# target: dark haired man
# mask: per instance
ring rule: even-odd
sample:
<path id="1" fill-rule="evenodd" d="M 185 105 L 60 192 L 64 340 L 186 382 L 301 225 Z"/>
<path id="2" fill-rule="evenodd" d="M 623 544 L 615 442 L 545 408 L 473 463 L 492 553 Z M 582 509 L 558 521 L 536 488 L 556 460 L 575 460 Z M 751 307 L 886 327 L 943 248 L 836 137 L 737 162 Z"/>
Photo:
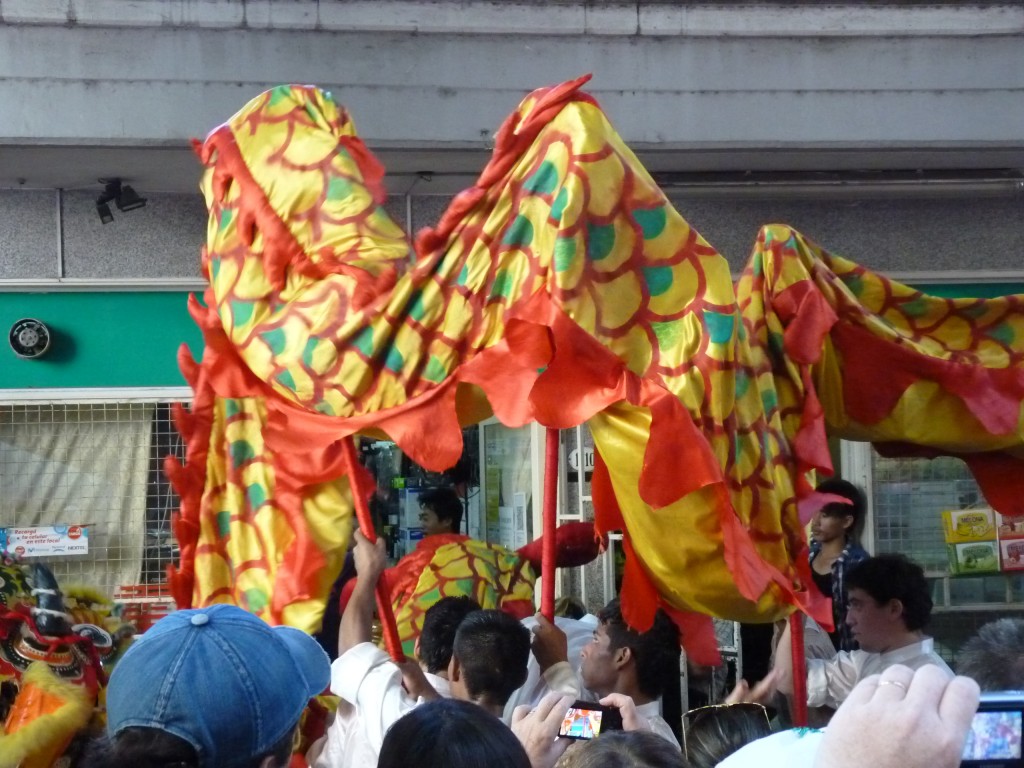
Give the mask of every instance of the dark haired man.
<path id="1" fill-rule="evenodd" d="M 498 610 L 480 610 L 466 616 L 457 630 L 448 669 L 448 678 L 453 697 L 476 703 L 500 719 L 505 705 L 512 693 L 526 681 L 531 638 L 528 630 L 515 618 Z"/>
<path id="2" fill-rule="evenodd" d="M 340 656 L 331 666 L 331 691 L 343 699 L 319 755 L 312 751 L 306 756 L 316 768 L 355 768 L 376 765 L 384 735 L 393 723 L 423 701 L 438 698 L 438 693 L 424 677 L 424 670 L 414 661 L 400 666 L 371 642 L 375 586 L 387 563 L 382 538 L 373 545 L 357 529 L 354 556 L 359 578 L 342 618 L 339 639 Z M 474 702 L 500 715 L 506 699 L 525 680 L 530 641 L 528 631 L 516 620 L 497 611 L 468 611 L 457 625 L 453 616 L 437 617 L 446 632 L 456 627 L 447 666 L 447 677 L 452 697 Z M 429 648 L 425 652 L 421 641 L 419 651 L 430 656 L 425 665 L 427 673 L 438 675 L 442 670 L 434 664 L 444 657 L 438 648 Z M 468 607 L 473 601 L 454 601 L 453 614 Z"/>
<path id="3" fill-rule="evenodd" d="M 468 615 L 482 609 L 479 604 L 469 596 L 444 597 L 425 612 L 422 628 L 416 641 L 414 653 L 426 675 L 427 682 L 443 697 L 451 696 L 448 678 L 448 669 L 452 656 L 454 643 L 459 626 Z"/>
<path id="4" fill-rule="evenodd" d="M 680 650 L 678 629 L 668 616 L 659 610 L 651 628 L 642 634 L 629 627 L 623 619 L 618 599 L 614 599 L 598 613 L 598 624 L 593 633 L 593 640 L 581 650 L 580 676 L 583 687 L 601 698 L 616 693 L 627 695 L 634 701 L 638 715 L 647 720 L 653 732 L 679 746 L 671 728 L 661 716 L 659 699 L 669 681 L 678 681 Z"/>
<path id="5" fill-rule="evenodd" d="M 394 724 L 385 737 L 377 768 L 531 768 L 531 759 L 514 733 L 499 720 L 491 716 L 480 707 L 459 700 L 440 700 L 417 707 Z"/>
<path id="6" fill-rule="evenodd" d="M 420 514 L 419 519 L 425 536 L 445 533 L 460 534 L 463 511 L 463 503 L 459 496 L 451 488 L 436 488 L 422 492 L 419 497 Z"/>
<path id="7" fill-rule="evenodd" d="M 950 679 L 954 675 L 942 658 L 935 653 L 933 639 L 923 633 L 932 609 L 929 586 L 921 568 L 903 555 L 885 554 L 864 560 L 850 571 L 847 578 L 849 605 L 846 621 L 853 637 L 860 645 L 860 650 L 840 653 L 832 660 L 811 659 L 807 660 L 807 694 L 809 706 L 839 707 L 860 680 L 894 665 L 901 665 L 913 670 L 929 664 L 937 665 Z M 786 693 L 792 694 L 792 675 L 791 642 L 788 624 L 776 651 L 776 668 L 779 672 L 779 688 Z"/>

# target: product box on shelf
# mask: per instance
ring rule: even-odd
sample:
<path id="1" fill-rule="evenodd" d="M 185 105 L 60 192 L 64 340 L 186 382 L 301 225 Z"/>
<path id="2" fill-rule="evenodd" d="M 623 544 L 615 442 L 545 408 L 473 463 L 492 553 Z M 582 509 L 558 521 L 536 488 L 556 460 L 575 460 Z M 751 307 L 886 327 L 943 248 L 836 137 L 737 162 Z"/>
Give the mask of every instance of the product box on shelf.
<path id="1" fill-rule="evenodd" d="M 996 512 L 996 524 L 999 543 L 1001 570 L 1007 572 L 1024 570 L 1024 517 L 1008 517 Z"/>
<path id="2" fill-rule="evenodd" d="M 975 508 L 963 510 L 947 510 L 942 512 L 943 526 L 946 543 L 951 544 L 991 541 L 996 540 L 995 512 L 990 508 Z"/>
<path id="3" fill-rule="evenodd" d="M 1004 539 L 1024 538 L 1024 516 L 1015 517 L 1011 517 L 996 513 L 996 518 L 998 538 Z"/>
<path id="4" fill-rule="evenodd" d="M 1003 538 L 999 539 L 1001 571 L 1017 571 L 1024 570 L 1024 538 Z"/>
<path id="5" fill-rule="evenodd" d="M 947 548 L 951 575 L 976 575 L 999 572 L 1000 568 L 999 545 L 996 540 L 951 544 Z"/>

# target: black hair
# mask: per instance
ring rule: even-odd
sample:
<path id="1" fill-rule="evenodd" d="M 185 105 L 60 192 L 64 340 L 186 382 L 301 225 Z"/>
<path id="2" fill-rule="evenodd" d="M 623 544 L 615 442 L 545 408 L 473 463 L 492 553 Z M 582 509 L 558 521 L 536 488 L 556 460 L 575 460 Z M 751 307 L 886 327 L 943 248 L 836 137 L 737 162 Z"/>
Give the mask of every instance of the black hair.
<path id="1" fill-rule="evenodd" d="M 79 768 L 201 768 L 202 764 L 194 747 L 187 741 L 169 732 L 153 727 L 132 726 L 123 729 L 113 736 L 107 735 L 96 740 L 89 746 Z M 252 758 L 247 762 L 239 764 L 239 768 L 258 768 L 267 757 L 273 757 L 274 768 L 283 768 L 288 765 L 292 753 L 295 731 L 294 727 L 267 752 Z"/>
<path id="2" fill-rule="evenodd" d="M 559 768 L 686 768 L 686 762 L 678 746 L 664 738 L 653 733 L 644 731 L 605 731 L 598 737 L 570 749 L 558 764 Z"/>
<path id="3" fill-rule="evenodd" d="M 430 673 L 436 673 L 446 670 L 449 664 L 457 630 L 464 618 L 471 613 L 481 609 L 480 605 L 470 597 L 466 596 L 444 597 L 426 611 L 419 637 L 419 659 Z"/>
<path id="4" fill-rule="evenodd" d="M 740 703 L 733 705 L 713 705 L 690 712 L 684 719 L 685 733 L 684 737 L 685 755 L 690 768 L 712 768 L 736 751 L 751 742 L 772 734 L 766 710 L 761 705 Z"/>
<path id="5" fill-rule="evenodd" d="M 583 619 L 587 612 L 585 605 L 577 598 L 570 596 L 561 596 L 555 600 L 554 612 L 556 616 L 566 617 L 577 620 Z"/>
<path id="6" fill-rule="evenodd" d="M 99 738 L 91 744 L 82 762 L 83 768 L 120 768 L 124 766 L 138 766 L 142 768 L 155 768 L 165 766 L 180 768 L 199 766 L 199 757 L 194 747 L 182 738 L 160 729 L 148 727 L 127 727 L 114 736 L 109 735 Z"/>
<path id="7" fill-rule="evenodd" d="M 843 497 L 850 500 L 851 504 L 844 504 L 840 502 L 834 502 L 824 505 L 821 510 L 822 514 L 834 516 L 853 516 L 853 521 L 848 531 L 848 536 L 855 541 L 859 541 L 865 520 L 867 505 L 866 497 L 863 491 L 852 483 L 842 478 L 829 478 L 818 484 L 815 489 L 818 493 L 825 493 Z"/>
<path id="8" fill-rule="evenodd" d="M 957 656 L 956 673 L 974 679 L 983 691 L 1024 690 L 1024 620 L 1013 618 L 1004 618 L 986 624 L 979 629 L 977 633 L 965 643 Z"/>
<path id="9" fill-rule="evenodd" d="M 479 768 L 486 766 L 505 768 L 530 768 L 530 762 L 523 746 L 512 732 L 501 720 L 475 704 L 454 699 L 441 699 L 419 705 L 394 723 L 384 737 L 376 768 Z"/>
<path id="10" fill-rule="evenodd" d="M 440 521 L 449 521 L 452 532 L 456 533 L 460 531 L 464 508 L 462 501 L 453 489 L 444 487 L 426 490 L 421 493 L 418 501 L 421 508 L 426 508 L 432 511 Z"/>
<path id="11" fill-rule="evenodd" d="M 481 610 L 468 614 L 458 628 L 453 646 L 453 655 L 458 661 L 465 679 L 466 688 L 472 698 L 488 704 L 504 706 L 513 692 L 525 683 L 531 646 L 530 633 L 521 623 L 511 616 L 498 610 Z"/>
<path id="12" fill-rule="evenodd" d="M 660 697 L 668 681 L 677 679 L 679 674 L 680 642 L 678 627 L 661 609 L 657 611 L 651 628 L 641 634 L 627 625 L 622 617 L 619 599 L 615 597 L 598 614 L 599 621 L 606 629 L 610 642 L 610 650 L 626 647 L 631 649 L 636 667 L 637 687 L 646 695 L 652 698 Z"/>
<path id="13" fill-rule="evenodd" d="M 903 607 L 903 622 L 908 630 L 915 631 L 921 629 L 928 623 L 933 605 L 928 583 L 921 567 L 902 554 L 883 554 L 868 558 L 852 567 L 846 575 L 845 581 L 847 590 L 859 589 L 865 592 L 879 605 L 883 605 L 894 599 L 900 600 Z"/>

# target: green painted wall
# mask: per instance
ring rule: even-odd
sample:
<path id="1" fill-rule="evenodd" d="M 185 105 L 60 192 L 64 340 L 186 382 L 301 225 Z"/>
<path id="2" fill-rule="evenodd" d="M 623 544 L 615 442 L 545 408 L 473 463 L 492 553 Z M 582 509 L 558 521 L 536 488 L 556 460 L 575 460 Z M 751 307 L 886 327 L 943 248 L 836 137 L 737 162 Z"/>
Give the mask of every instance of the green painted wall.
<path id="1" fill-rule="evenodd" d="M 202 349 L 201 334 L 186 310 L 187 291 L 165 292 L 112 292 L 0 293 L 0 330 L 3 334 L 0 352 L 0 389 L 96 387 L 160 387 L 185 385 L 176 363 L 178 346 L 185 341 L 198 359 Z M 5 340 L 14 321 L 26 316 L 45 322 L 53 334 L 51 349 L 44 357 L 34 360 L 23 360 L 14 355 Z M 936 295 L 949 297 L 966 296 L 985 298 L 1013 293 L 1024 293 L 1024 283 L 997 284 L 918 284 L 913 287 Z"/>
<path id="2" fill-rule="evenodd" d="M 186 385 L 177 367 L 177 351 L 182 342 L 186 342 L 198 360 L 203 346 L 200 332 L 187 311 L 187 291 L 167 292 L 116 292 L 0 293 L 0 330 L 3 334 L 0 352 L 0 389 L 95 387 L 161 387 Z M 30 360 L 19 359 L 9 347 L 7 336 L 14 322 L 25 317 L 38 319 L 48 326 L 52 335 L 51 349 L 41 358 Z"/>

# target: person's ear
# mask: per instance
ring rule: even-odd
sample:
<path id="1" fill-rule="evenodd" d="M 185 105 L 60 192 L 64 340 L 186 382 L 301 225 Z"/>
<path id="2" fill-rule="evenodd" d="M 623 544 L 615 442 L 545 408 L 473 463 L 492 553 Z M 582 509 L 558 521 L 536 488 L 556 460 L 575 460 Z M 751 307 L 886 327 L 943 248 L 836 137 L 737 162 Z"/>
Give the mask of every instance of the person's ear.
<path id="1" fill-rule="evenodd" d="M 853 531 L 855 523 L 855 516 L 847 514 L 844 518 L 844 532 L 849 533 Z"/>
<path id="2" fill-rule="evenodd" d="M 415 641 L 414 646 L 414 655 L 418 661 L 421 656 L 420 649 L 420 637 L 418 636 Z"/>
<path id="3" fill-rule="evenodd" d="M 613 658 L 613 662 L 616 668 L 619 669 L 626 667 L 633 661 L 633 653 L 631 648 L 627 646 L 622 646 L 616 650 Z"/>
<path id="4" fill-rule="evenodd" d="M 902 601 L 896 598 L 892 598 L 887 605 L 887 610 L 890 617 L 895 620 L 898 619 L 902 619 L 904 612 L 904 607 Z"/>
<path id="5" fill-rule="evenodd" d="M 448 665 L 448 678 L 451 683 L 455 683 L 461 681 L 461 666 L 455 654 L 453 653 Z"/>

